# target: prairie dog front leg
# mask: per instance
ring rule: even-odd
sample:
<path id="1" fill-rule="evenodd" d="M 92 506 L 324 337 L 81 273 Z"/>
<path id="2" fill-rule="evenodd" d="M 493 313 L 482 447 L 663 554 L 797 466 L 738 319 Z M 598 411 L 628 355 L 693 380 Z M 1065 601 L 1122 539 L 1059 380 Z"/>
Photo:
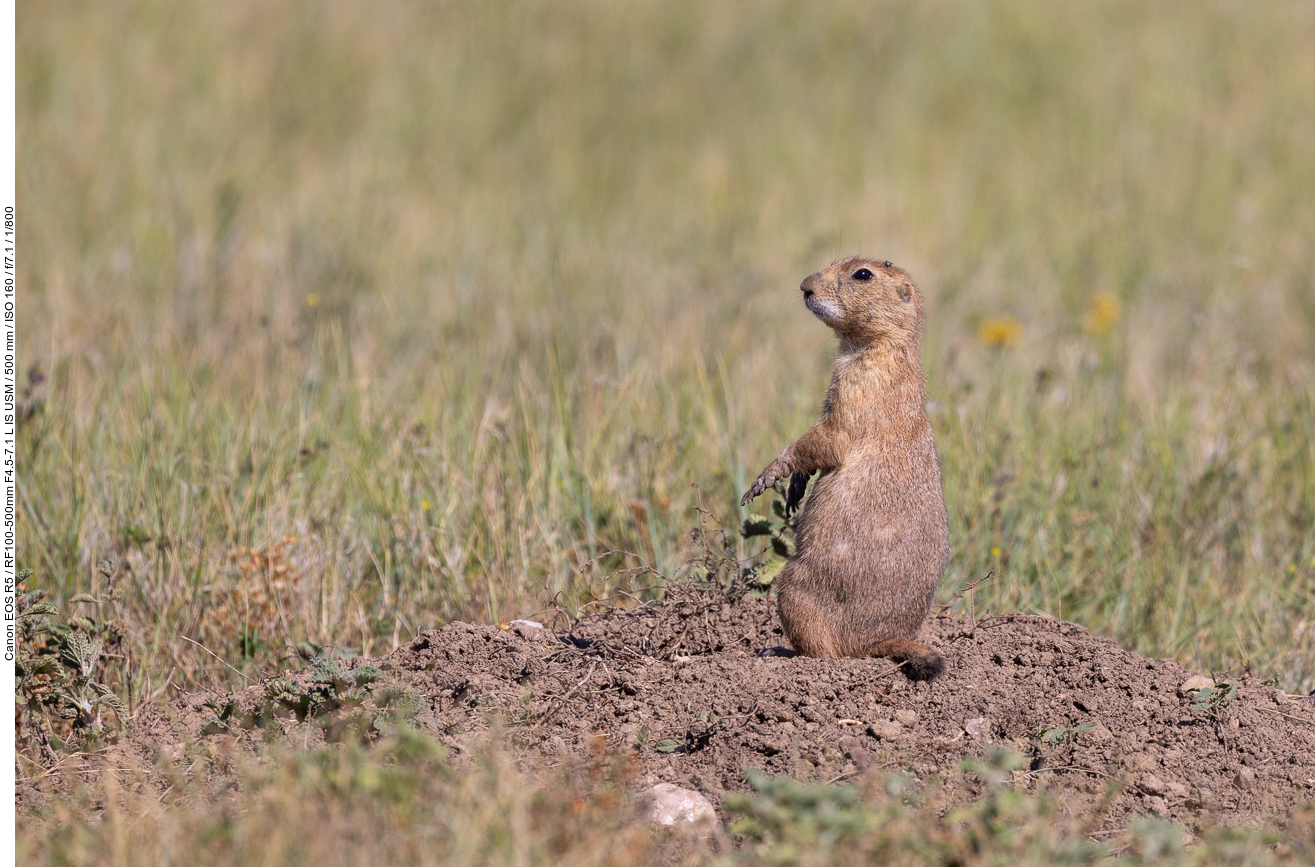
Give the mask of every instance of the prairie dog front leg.
<path id="1" fill-rule="evenodd" d="M 838 441 L 842 435 L 826 426 L 825 420 L 813 427 L 796 442 L 782 451 L 774 461 L 765 468 L 741 499 L 741 506 L 758 497 L 777 480 L 795 473 L 811 474 L 816 471 L 833 469 L 839 465 L 839 455 L 843 452 L 844 444 Z"/>

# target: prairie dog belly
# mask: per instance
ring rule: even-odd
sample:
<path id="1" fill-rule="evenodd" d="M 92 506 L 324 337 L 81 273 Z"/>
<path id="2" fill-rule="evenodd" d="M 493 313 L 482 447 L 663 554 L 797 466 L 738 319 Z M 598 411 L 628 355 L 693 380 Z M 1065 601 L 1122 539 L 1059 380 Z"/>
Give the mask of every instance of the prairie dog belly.
<path id="1" fill-rule="evenodd" d="M 833 586 L 837 600 L 849 598 L 875 583 L 889 587 L 898 596 L 924 597 L 933 592 L 948 559 L 948 530 L 943 502 L 939 497 L 909 497 L 910 491 L 891 478 L 888 468 L 864 466 L 842 468 L 819 477 L 803 506 L 798 524 L 796 556 L 803 568 L 794 570 L 797 580 Z"/>

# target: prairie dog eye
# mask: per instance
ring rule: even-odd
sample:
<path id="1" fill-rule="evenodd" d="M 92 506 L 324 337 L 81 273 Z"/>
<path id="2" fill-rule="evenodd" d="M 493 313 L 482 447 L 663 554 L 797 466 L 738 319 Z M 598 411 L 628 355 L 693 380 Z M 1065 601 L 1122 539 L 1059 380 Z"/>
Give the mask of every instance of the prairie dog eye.
<path id="1" fill-rule="evenodd" d="M 859 269 L 852 274 L 852 278 L 859 281 L 864 282 L 870 281 L 874 275 L 870 269 L 865 267 Z"/>

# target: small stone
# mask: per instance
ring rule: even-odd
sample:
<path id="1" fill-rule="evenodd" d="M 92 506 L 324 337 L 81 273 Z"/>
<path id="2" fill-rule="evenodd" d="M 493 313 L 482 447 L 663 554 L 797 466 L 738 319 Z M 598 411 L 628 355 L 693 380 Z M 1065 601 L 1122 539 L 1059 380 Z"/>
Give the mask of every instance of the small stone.
<path id="1" fill-rule="evenodd" d="M 1289 700 L 1285 690 L 1281 689 L 1276 689 L 1273 693 L 1273 701 L 1278 705 L 1286 704 Z"/>
<path id="2" fill-rule="evenodd" d="M 976 739 L 982 739 L 987 733 L 989 728 L 986 718 L 974 718 L 966 721 L 964 725 L 964 731 L 970 736 Z"/>
<path id="3" fill-rule="evenodd" d="M 911 709 L 902 709 L 895 711 L 894 716 L 896 721 L 905 726 L 912 726 L 919 718 L 919 714 L 915 711 Z"/>
<path id="4" fill-rule="evenodd" d="M 1094 714 L 1099 708 L 1099 702 L 1095 697 L 1088 695 L 1076 695 L 1073 700 L 1075 707 L 1085 712 Z"/>
<path id="5" fill-rule="evenodd" d="M 513 627 L 521 626 L 533 629 L 543 629 L 544 627 L 542 623 L 526 619 L 511 620 L 509 625 Z"/>
<path id="6" fill-rule="evenodd" d="M 1183 682 L 1178 689 L 1179 695 L 1183 697 L 1194 697 L 1197 692 L 1202 689 L 1215 687 L 1215 683 L 1211 678 L 1200 675 L 1194 675 Z"/>
<path id="7" fill-rule="evenodd" d="M 716 821 L 715 810 L 705 796 L 696 791 L 679 787 L 669 783 L 660 783 L 640 793 L 637 797 L 638 805 L 642 814 L 647 820 L 659 825 L 668 826 Z"/>
<path id="8" fill-rule="evenodd" d="M 1248 767 L 1242 767 L 1232 780 L 1233 784 L 1236 788 L 1244 790 L 1249 789 L 1255 779 L 1255 771 Z"/>
<path id="9" fill-rule="evenodd" d="M 873 737 L 882 740 L 895 740 L 904 732 L 903 728 L 898 722 L 890 721 L 879 721 L 871 724 L 867 729 L 867 733 Z"/>
<path id="10" fill-rule="evenodd" d="M 1162 816 L 1168 815 L 1168 805 L 1165 798 L 1158 796 L 1150 796 L 1145 799 L 1146 806 L 1152 812 Z"/>

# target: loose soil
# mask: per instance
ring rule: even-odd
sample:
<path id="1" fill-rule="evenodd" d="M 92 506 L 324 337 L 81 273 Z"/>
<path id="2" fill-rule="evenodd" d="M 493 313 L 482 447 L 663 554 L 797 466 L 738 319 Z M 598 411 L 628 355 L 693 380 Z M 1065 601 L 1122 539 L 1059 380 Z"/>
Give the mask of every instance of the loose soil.
<path id="1" fill-rule="evenodd" d="M 982 757 L 996 745 L 1023 755 L 1030 764 L 1013 772 L 1016 787 L 1054 791 L 1074 814 L 1102 810 L 1106 829 L 1122 828 L 1135 816 L 1151 812 L 1192 827 L 1281 821 L 1290 810 L 1315 798 L 1315 700 L 1293 698 L 1245 673 L 1235 678 L 1236 696 L 1207 711 L 1179 689 L 1193 674 L 1171 660 L 1149 660 L 1071 623 L 1036 616 L 930 617 L 921 638 L 946 654 L 947 673 L 932 683 L 912 682 L 891 660 L 760 657 L 759 651 L 785 643 L 771 601 L 751 596 L 733 598 L 683 587 L 666 602 L 590 616 L 561 632 L 518 624 L 499 627 L 457 622 L 422 634 L 385 658 L 352 660 L 346 667 L 375 665 L 392 687 L 410 687 L 424 699 L 413 724 L 447 744 L 453 762 L 461 764 L 492 728 L 502 728 L 525 769 L 534 774 L 609 751 L 634 755 L 637 789 L 664 781 L 703 791 L 719 809 L 725 791 L 746 790 L 745 768 L 817 782 L 858 782 L 868 775 L 904 773 L 951 801 L 973 795 L 960 770 L 964 757 Z M 267 711 L 254 730 L 214 734 L 214 697 L 197 694 L 145 709 L 134 718 L 125 741 L 142 754 L 181 756 L 187 744 L 230 738 L 253 745 L 282 740 L 314 746 L 335 733 L 321 721 Z M 269 691 L 256 686 L 236 695 L 237 705 L 253 721 Z M 310 684 L 310 669 L 287 675 L 299 684 Z"/>

